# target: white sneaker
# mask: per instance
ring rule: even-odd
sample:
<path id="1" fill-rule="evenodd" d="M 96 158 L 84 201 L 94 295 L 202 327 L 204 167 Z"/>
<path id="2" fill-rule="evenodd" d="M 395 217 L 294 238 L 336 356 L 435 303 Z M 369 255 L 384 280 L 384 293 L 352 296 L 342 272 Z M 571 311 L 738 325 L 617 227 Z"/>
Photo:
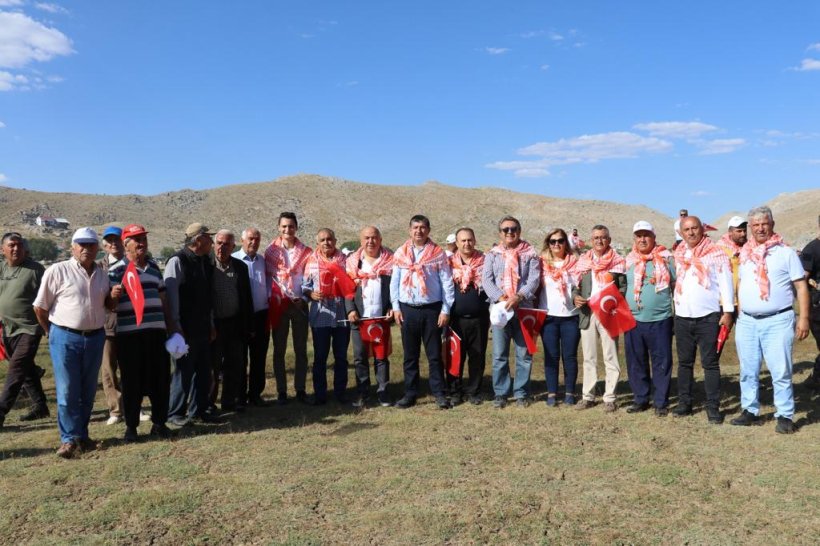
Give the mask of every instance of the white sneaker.
<path id="1" fill-rule="evenodd" d="M 142 422 L 146 422 L 150 420 L 151 419 L 150 415 L 147 414 L 143 412 L 140 412 L 139 420 Z"/>
<path id="2" fill-rule="evenodd" d="M 119 416 L 111 415 L 106 422 L 107 425 L 112 425 L 120 423 L 123 419 Z"/>

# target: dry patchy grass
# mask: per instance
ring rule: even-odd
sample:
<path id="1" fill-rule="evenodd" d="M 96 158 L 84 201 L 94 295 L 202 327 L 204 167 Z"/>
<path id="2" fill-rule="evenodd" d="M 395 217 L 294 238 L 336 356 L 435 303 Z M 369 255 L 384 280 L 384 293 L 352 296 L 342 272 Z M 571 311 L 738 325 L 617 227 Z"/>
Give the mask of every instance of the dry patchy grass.
<path id="1" fill-rule="evenodd" d="M 773 423 L 751 428 L 708 425 L 703 411 L 683 420 L 621 411 L 606 416 L 599 408 L 581 412 L 562 406 L 552 409 L 540 403 L 526 409 L 463 405 L 446 412 L 437 410 L 429 397 L 410 411 L 377 408 L 359 411 L 333 404 L 319 408 L 296 405 L 255 409 L 222 424 L 182 430 L 175 440 L 122 444 L 123 425 L 107 426 L 100 392 L 91 435 L 103 441 L 104 448 L 68 462 L 54 456 L 58 436 L 54 418 L 23 426 L 15 421 L 22 410 L 12 411 L 0 439 L 0 489 L 3 493 L 0 534 L 5 544 L 99 543 L 224 544 L 566 544 L 696 544 L 815 543 L 820 529 L 817 507 L 820 502 L 818 395 L 801 384 L 808 376 L 814 345 L 809 339 L 795 348 L 799 432 L 792 436 L 775 435 Z M 731 349 L 723 356 L 724 410 L 738 412 L 737 360 Z M 537 356 L 533 375 L 536 393 L 543 393 L 542 356 Z M 392 359 L 393 395 L 400 395 L 400 358 Z M 631 398 L 624 374 L 618 403 L 625 406 Z M 50 371 L 46 377 L 49 399 L 54 400 Z M 771 385 L 763 393 L 764 403 L 771 403 Z M 49 362 L 43 350 L 39 362 Z"/>

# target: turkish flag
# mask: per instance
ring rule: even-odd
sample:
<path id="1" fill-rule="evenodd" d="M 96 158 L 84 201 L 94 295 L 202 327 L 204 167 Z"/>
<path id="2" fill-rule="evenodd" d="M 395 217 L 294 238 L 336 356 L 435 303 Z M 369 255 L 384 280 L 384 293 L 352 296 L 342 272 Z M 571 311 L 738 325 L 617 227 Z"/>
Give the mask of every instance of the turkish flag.
<path id="1" fill-rule="evenodd" d="M 271 286 L 271 295 L 269 300 L 268 319 L 268 330 L 275 329 L 279 326 L 281 316 L 287 308 L 290 302 L 290 300 L 285 294 L 278 282 L 274 279 Z"/>
<path id="2" fill-rule="evenodd" d="M 718 231 L 718 228 L 706 223 L 704 223 L 703 226 L 703 228 L 705 232 L 712 231 Z"/>
<path id="3" fill-rule="evenodd" d="M 522 332 L 527 348 L 529 354 L 536 354 L 537 350 L 536 338 L 540 335 L 544 322 L 547 317 L 547 313 L 545 310 L 524 308 L 518 308 L 517 313 Z"/>
<path id="4" fill-rule="evenodd" d="M 384 360 L 392 354 L 391 329 L 387 319 L 383 318 L 369 319 L 365 318 L 358 323 L 361 340 L 366 344 L 369 353 L 372 351 L 373 356 L 379 360 Z"/>
<path id="5" fill-rule="evenodd" d="M 331 263 L 328 268 L 331 272 L 335 280 L 333 294 L 336 297 L 342 297 L 348 299 L 353 299 L 356 291 L 356 284 L 348 275 L 344 268 L 335 263 Z"/>
<path id="6" fill-rule="evenodd" d="M 453 329 L 448 327 L 444 336 L 442 347 L 442 358 L 444 367 L 448 374 L 454 377 L 460 377 L 461 367 L 461 338 L 457 335 Z"/>
<path id="7" fill-rule="evenodd" d="M 589 298 L 588 303 L 589 307 L 613 339 L 622 333 L 631 330 L 636 326 L 636 322 L 632 314 L 626 301 L 612 281 L 603 287 L 599 292 Z"/>
<path id="8" fill-rule="evenodd" d="M 137 327 L 141 324 L 143 317 L 145 301 L 142 287 L 136 267 L 135 262 L 131 261 L 128 265 L 122 279 L 122 284 L 125 289 L 132 304 L 135 314 Z"/>
<path id="9" fill-rule="evenodd" d="M 3 341 L 2 330 L 3 330 L 2 325 L 1 323 L 0 326 L 0 360 L 4 360 L 8 358 Z"/>

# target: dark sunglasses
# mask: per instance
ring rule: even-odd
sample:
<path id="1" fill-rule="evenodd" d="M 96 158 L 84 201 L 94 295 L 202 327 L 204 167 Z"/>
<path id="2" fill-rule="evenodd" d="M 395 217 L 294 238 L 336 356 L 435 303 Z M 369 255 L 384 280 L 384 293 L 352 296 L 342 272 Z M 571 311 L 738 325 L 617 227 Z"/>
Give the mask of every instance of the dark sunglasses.
<path id="1" fill-rule="evenodd" d="M 514 226 L 512 227 L 506 227 L 500 228 L 500 231 L 507 234 L 517 233 L 519 230 L 519 228 Z"/>
<path id="2" fill-rule="evenodd" d="M 550 245 L 561 245 L 567 242 L 565 238 L 560 238 L 558 239 L 549 239 L 549 241 L 548 241 Z"/>

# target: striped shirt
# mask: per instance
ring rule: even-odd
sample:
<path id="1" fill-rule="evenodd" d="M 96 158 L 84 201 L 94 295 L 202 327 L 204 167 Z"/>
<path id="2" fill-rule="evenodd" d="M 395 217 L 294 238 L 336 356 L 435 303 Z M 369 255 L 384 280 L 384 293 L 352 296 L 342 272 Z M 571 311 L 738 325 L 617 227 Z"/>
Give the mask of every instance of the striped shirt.
<path id="1" fill-rule="evenodd" d="M 153 260 L 148 260 L 144 269 L 136 266 L 145 301 L 144 306 L 142 323 L 137 327 L 135 312 L 129 296 L 124 288 L 116 309 L 117 317 L 117 334 L 154 329 L 166 330 L 165 318 L 160 293 L 165 292 L 165 284 L 159 268 Z M 122 280 L 129 263 L 126 257 L 111 265 L 108 273 L 110 286 L 122 284 Z"/>

